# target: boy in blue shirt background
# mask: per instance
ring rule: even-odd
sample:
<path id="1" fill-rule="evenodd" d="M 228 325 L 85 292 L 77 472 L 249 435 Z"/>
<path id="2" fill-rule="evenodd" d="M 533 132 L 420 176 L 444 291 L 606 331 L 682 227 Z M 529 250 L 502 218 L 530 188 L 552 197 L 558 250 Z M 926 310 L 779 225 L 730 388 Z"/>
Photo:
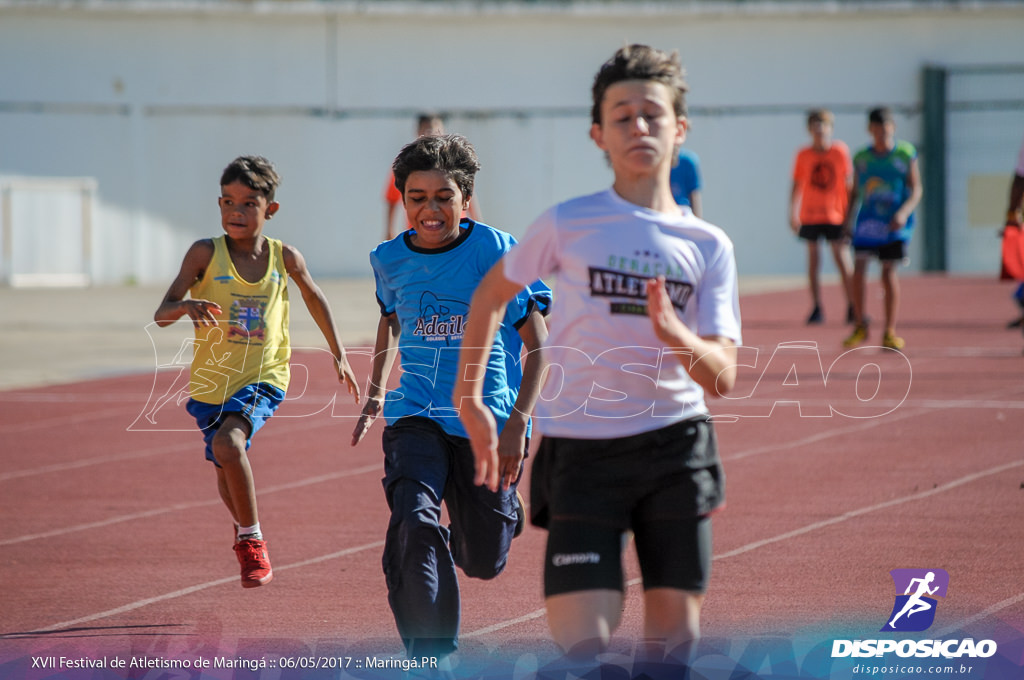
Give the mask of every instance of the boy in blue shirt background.
<path id="1" fill-rule="evenodd" d="M 867 339 L 868 325 L 865 310 L 865 279 L 870 257 L 877 257 L 881 265 L 881 279 L 885 296 L 885 328 L 882 340 L 883 347 L 898 350 L 904 348 L 904 340 L 896 335 L 895 326 L 899 303 L 898 265 L 906 258 L 906 246 L 911 237 L 914 225 L 914 211 L 923 194 L 916 148 L 908 142 L 895 140 L 896 125 L 890 109 L 882 107 L 870 110 L 868 127 L 873 143 L 853 156 L 854 187 L 850 197 L 847 220 L 855 253 L 855 262 L 852 280 L 852 301 L 856 326 L 852 334 L 844 340 L 843 345 L 848 348 L 858 346 Z"/>

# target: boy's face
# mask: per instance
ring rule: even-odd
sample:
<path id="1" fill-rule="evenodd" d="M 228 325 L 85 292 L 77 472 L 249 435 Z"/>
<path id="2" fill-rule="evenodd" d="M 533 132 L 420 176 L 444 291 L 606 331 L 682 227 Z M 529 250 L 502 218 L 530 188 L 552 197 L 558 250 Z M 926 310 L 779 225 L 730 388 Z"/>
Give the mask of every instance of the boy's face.
<path id="1" fill-rule="evenodd" d="M 229 237 L 235 240 L 244 240 L 258 237 L 261 233 L 265 222 L 272 217 L 279 207 L 278 202 L 268 201 L 265 195 L 247 186 L 240 181 L 221 186 L 222 191 L 218 201 L 221 213 L 222 228 Z"/>
<path id="2" fill-rule="evenodd" d="M 675 115 L 671 93 L 668 87 L 660 82 L 645 80 L 627 80 L 615 83 L 606 90 L 601 106 L 601 122 L 592 125 L 591 136 L 598 147 L 607 153 L 616 175 L 644 175 L 655 171 L 662 166 L 671 167 L 675 148 L 685 140 L 686 120 Z"/>
<path id="3" fill-rule="evenodd" d="M 808 129 L 813 141 L 814 145 L 820 148 L 827 147 L 831 141 L 833 130 L 832 123 L 824 120 L 815 120 L 808 124 Z"/>
<path id="4" fill-rule="evenodd" d="M 428 170 L 411 172 L 406 181 L 403 200 L 409 222 L 415 233 L 415 244 L 420 247 L 431 249 L 443 247 L 456 239 L 460 233 L 459 223 L 464 209 L 468 208 L 469 200 L 465 198 L 458 186 L 447 174 L 440 170 Z"/>
<path id="5" fill-rule="evenodd" d="M 890 147 L 895 137 L 895 124 L 892 120 L 882 122 L 869 122 L 868 130 L 874 142 L 874 146 L 880 149 Z"/>

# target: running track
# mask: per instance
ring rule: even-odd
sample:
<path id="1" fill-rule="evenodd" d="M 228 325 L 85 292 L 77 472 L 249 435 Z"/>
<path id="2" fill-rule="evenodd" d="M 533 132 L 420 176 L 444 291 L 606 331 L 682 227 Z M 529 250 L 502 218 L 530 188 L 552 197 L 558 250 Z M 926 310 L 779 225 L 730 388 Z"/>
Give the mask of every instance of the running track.
<path id="1" fill-rule="evenodd" d="M 1024 666 L 1024 442 L 1024 337 L 1004 327 L 1014 312 L 1007 285 L 991 279 L 917 276 L 903 279 L 903 354 L 873 348 L 842 355 L 839 291 L 827 288 L 826 307 L 835 317 L 821 327 L 804 327 L 805 290 L 743 296 L 744 365 L 734 399 L 713 402 L 713 413 L 732 416 L 717 425 L 728 478 L 728 504 L 715 520 L 715 562 L 702 624 L 706 639 L 777 637 L 876 637 L 893 604 L 892 568 L 941 568 L 950 573 L 950 587 L 928 635 L 990 636 L 993 630 L 1012 631 L 1003 652 Z M 387 515 L 381 488 L 380 422 L 356 449 L 348 445 L 357 409 L 335 386 L 320 356 L 301 354 L 295 363 L 313 366 L 304 394 L 299 386 L 257 440 L 251 453 L 262 519 L 277 577 L 267 588 L 240 589 L 227 518 L 192 423 L 173 400 L 142 419 L 174 381 L 172 371 L 0 393 L 0 554 L 0 677 L 59 677 L 27 668 L 28 655 L 196 655 L 273 648 L 274 653 L 396 654 L 400 651 L 386 599 L 379 561 Z M 529 652 L 542 662 L 556 654 L 547 636 L 540 585 L 544 533 L 531 527 L 515 543 L 507 571 L 494 582 L 463 580 L 463 650 Z M 640 629 L 640 589 L 630 553 L 627 607 L 614 648 L 628 654 Z M 369 348 L 351 349 L 357 375 L 367 375 Z M 879 291 L 871 285 L 868 311 L 881 317 Z"/>

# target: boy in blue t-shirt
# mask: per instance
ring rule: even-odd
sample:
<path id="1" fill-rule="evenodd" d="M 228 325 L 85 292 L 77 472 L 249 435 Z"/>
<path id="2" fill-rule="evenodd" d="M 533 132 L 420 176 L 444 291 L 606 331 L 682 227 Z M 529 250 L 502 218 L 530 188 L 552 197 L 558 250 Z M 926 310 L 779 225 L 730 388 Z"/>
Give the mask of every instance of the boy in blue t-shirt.
<path id="1" fill-rule="evenodd" d="M 677 204 L 690 207 L 695 216 L 702 217 L 702 210 L 700 192 L 702 187 L 698 156 L 694 152 L 684 148 L 680 148 L 675 162 L 671 170 L 669 179 L 673 196 Z"/>
<path id="2" fill-rule="evenodd" d="M 916 150 L 911 143 L 895 139 L 895 122 L 891 111 L 884 107 L 870 110 L 868 129 L 874 142 L 856 154 L 853 160 L 855 181 L 848 208 L 847 227 L 852 233 L 852 243 L 856 256 L 852 281 L 852 300 L 856 325 L 853 332 L 843 343 L 845 347 L 854 347 L 866 341 L 868 329 L 865 307 L 865 279 L 870 257 L 876 256 L 882 265 L 881 278 L 885 295 L 885 329 L 882 340 L 883 347 L 898 350 L 904 348 L 904 341 L 894 333 L 899 303 L 897 267 L 906 257 L 906 245 L 910 240 L 914 225 L 914 210 L 920 201 L 923 193 Z"/>
<path id="3" fill-rule="evenodd" d="M 484 384 L 485 400 L 501 429 L 501 487 L 495 492 L 474 485 L 474 456 L 452 395 L 470 299 L 483 275 L 516 242 L 509 234 L 461 216 L 469 204 L 479 163 L 472 145 L 461 135 L 424 136 L 402 148 L 392 167 L 411 226 L 408 231 L 377 246 L 370 254 L 381 312 L 367 400 L 352 437 L 353 446 L 361 440 L 376 417 L 383 413 L 387 424 L 381 437 L 385 456 L 384 490 L 391 513 L 383 559 L 389 602 L 409 656 L 446 656 L 456 649 L 460 612 L 456 565 L 471 577 L 491 579 L 504 569 L 512 538 L 520 532 L 525 520 L 517 489 L 530 434 L 530 414 L 539 393 L 542 368 L 539 349 L 547 333 L 543 316 L 550 303 L 550 290 L 539 281 L 521 291 L 509 304 L 488 358 Z M 398 388 L 384 394 L 397 349 L 403 370 Z M 441 501 L 446 505 L 451 525 L 441 525 Z"/>

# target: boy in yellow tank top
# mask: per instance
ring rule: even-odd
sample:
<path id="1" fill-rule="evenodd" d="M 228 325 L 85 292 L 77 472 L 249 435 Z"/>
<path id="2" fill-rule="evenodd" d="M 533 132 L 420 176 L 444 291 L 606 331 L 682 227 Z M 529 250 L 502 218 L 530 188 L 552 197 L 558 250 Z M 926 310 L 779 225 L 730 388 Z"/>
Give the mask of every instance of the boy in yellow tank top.
<path id="1" fill-rule="evenodd" d="M 298 286 L 306 306 L 322 333 L 335 360 L 338 378 L 358 404 L 361 394 L 337 333 L 328 301 L 308 271 L 302 254 L 293 247 L 263 235 L 264 225 L 281 207 L 274 199 L 279 177 L 270 161 L 258 156 L 237 157 L 222 173 L 219 203 L 224 236 L 194 242 L 186 254 L 180 270 L 153 317 L 162 328 L 187 315 L 195 327 L 196 347 L 192 364 L 188 412 L 195 417 L 206 441 L 206 458 L 216 465 L 218 490 L 236 525 L 235 551 L 241 566 L 241 586 L 252 589 L 270 582 L 273 574 L 258 518 L 255 488 L 247 454 L 252 438 L 283 401 L 288 385 L 290 352 L 288 277 Z"/>

